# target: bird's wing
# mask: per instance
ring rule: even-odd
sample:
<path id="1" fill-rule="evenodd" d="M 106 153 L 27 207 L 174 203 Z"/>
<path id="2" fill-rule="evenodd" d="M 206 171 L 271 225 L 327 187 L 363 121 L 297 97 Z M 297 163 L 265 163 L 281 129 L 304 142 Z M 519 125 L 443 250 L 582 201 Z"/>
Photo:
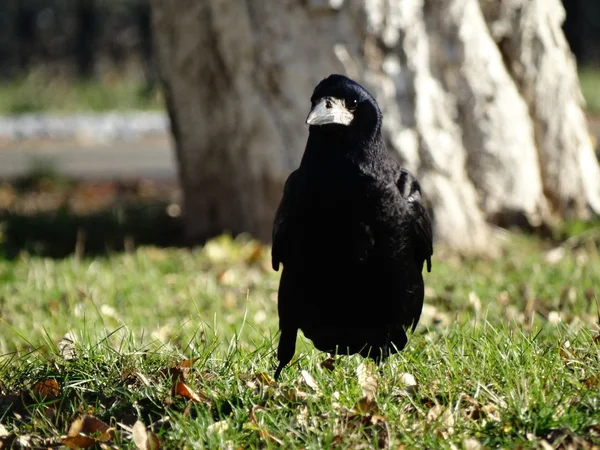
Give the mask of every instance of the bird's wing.
<path id="1" fill-rule="evenodd" d="M 398 179 L 396 184 L 403 197 L 407 202 L 409 209 L 416 238 L 416 249 L 419 260 L 427 261 L 427 271 L 431 272 L 431 257 L 433 253 L 432 227 L 430 218 L 421 198 L 421 189 L 418 180 L 407 170 L 401 167 Z"/>
<path id="2" fill-rule="evenodd" d="M 293 217 L 294 203 L 296 202 L 298 187 L 298 170 L 292 172 L 286 181 L 284 187 L 282 198 L 275 215 L 272 236 L 272 266 L 275 271 L 279 271 L 279 265 L 286 259 L 286 249 L 290 232 L 290 227 L 293 226 Z"/>

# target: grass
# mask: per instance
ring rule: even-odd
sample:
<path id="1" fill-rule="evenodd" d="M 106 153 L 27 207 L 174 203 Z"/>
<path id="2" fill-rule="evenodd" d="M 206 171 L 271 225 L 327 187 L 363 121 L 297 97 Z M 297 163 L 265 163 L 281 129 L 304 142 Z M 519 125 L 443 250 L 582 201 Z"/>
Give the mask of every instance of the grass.
<path id="1" fill-rule="evenodd" d="M 579 71 L 579 78 L 581 90 L 586 103 L 586 110 L 591 113 L 600 114 L 600 67 L 582 67 Z"/>
<path id="2" fill-rule="evenodd" d="M 41 112 L 58 113 L 71 113 L 140 110 L 161 110 L 163 106 L 159 90 L 155 87 L 148 86 L 143 82 L 133 77 L 116 75 L 86 80 L 73 81 L 56 77 L 49 77 L 36 72 L 13 80 L 0 82 L 0 113 L 12 115 Z"/>
<path id="3" fill-rule="evenodd" d="M 141 441 L 159 442 L 161 448 L 542 448 L 589 448 L 600 443 L 600 348 L 598 342 L 597 294 L 600 287 L 600 258 L 595 230 L 587 228 L 579 238 L 571 239 L 561 258 L 548 258 L 549 244 L 530 237 L 512 236 L 503 257 L 495 261 L 472 260 L 458 261 L 440 251 L 426 280 L 427 292 L 423 318 L 405 350 L 377 369 L 356 356 L 329 359 L 299 335 L 296 357 L 276 384 L 272 379 L 277 338 L 276 292 L 279 274 L 269 268 L 270 249 L 245 237 L 221 236 L 196 249 L 162 249 L 146 246 L 129 253 L 115 253 L 104 257 L 51 259 L 24 254 L 13 260 L 0 260 L 0 355 L 0 441 L 42 446 L 62 444 L 86 448 L 98 442 L 123 448 L 148 448 Z M 61 339 L 69 332 L 75 346 Z"/>

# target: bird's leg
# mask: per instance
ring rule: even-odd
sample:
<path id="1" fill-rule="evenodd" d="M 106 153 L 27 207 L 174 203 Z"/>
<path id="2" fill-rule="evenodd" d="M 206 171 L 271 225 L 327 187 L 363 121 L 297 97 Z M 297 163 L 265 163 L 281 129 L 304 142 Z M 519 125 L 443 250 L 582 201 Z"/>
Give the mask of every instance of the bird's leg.
<path id="1" fill-rule="evenodd" d="M 295 351 L 296 338 L 297 332 L 297 328 L 287 329 L 289 328 L 285 328 L 281 330 L 281 335 L 278 347 L 277 355 L 279 362 L 274 375 L 275 380 L 279 380 L 278 379 L 283 368 L 290 362 L 294 355 Z"/>

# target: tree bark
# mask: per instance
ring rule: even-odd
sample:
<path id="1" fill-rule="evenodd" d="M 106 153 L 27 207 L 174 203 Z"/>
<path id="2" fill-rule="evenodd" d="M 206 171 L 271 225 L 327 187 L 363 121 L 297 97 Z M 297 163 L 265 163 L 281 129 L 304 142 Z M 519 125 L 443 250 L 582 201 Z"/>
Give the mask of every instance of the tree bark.
<path id="1" fill-rule="evenodd" d="M 298 165 L 308 132 L 304 123 L 313 87 L 330 73 L 344 73 L 365 85 L 376 96 L 384 115 L 384 132 L 389 148 L 419 178 L 433 218 L 435 239 L 462 253 L 476 253 L 490 249 L 490 224 L 540 226 L 555 217 L 581 216 L 600 211 L 600 175 L 585 126 L 574 64 L 560 27 L 564 16 L 560 0 L 289 0 L 277 2 L 266 0 L 152 0 L 153 25 L 160 73 L 172 125 L 184 197 L 184 209 L 188 238 L 194 243 L 223 232 L 247 232 L 268 241 L 285 177 Z"/>

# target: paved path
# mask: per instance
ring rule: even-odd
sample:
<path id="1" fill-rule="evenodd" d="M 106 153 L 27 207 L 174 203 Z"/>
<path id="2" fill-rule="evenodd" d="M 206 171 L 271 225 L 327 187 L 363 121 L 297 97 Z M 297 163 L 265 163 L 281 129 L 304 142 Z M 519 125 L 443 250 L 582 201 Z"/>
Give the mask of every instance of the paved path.
<path id="1" fill-rule="evenodd" d="M 95 145 L 84 145 L 71 142 L 49 144 L 44 142 L 34 145 L 30 142 L 26 145 L 21 144 L 18 148 L 8 146 L 0 147 L 0 178 L 5 179 L 14 177 L 29 172 L 36 164 L 47 163 L 58 173 L 77 178 L 101 179 L 120 178 L 148 178 L 172 180 L 177 178 L 177 171 L 175 155 L 170 142 L 166 139 L 146 140 L 138 142 L 117 142 L 113 144 Z"/>

